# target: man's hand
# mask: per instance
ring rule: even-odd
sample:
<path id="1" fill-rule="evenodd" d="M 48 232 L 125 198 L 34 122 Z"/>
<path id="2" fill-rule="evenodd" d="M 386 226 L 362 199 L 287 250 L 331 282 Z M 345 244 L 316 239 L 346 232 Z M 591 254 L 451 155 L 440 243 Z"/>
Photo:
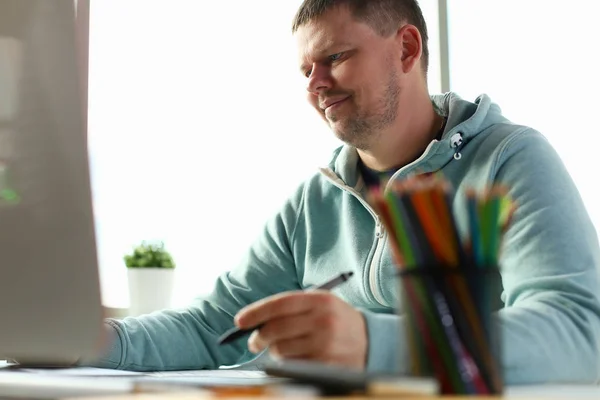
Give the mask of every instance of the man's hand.
<path id="1" fill-rule="evenodd" d="M 253 332 L 248 341 L 249 350 L 256 354 L 268 347 L 271 354 L 275 357 L 318 361 L 361 370 L 365 368 L 368 344 L 366 324 L 361 313 L 339 298 L 327 291 L 312 291 L 308 292 L 291 292 L 275 295 L 247 306 L 238 313 L 235 318 L 236 325 L 241 328 L 250 328 L 263 324 L 262 328 Z"/>

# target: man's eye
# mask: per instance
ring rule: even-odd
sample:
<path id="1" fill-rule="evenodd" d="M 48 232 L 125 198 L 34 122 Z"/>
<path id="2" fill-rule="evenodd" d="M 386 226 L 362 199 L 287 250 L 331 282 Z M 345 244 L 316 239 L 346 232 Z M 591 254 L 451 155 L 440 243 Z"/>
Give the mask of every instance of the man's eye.
<path id="1" fill-rule="evenodd" d="M 329 60 L 333 62 L 339 60 L 342 56 L 344 54 L 340 52 L 329 56 Z"/>
<path id="2" fill-rule="evenodd" d="M 312 72 L 312 70 L 306 70 L 304 74 L 306 78 L 309 78 Z"/>

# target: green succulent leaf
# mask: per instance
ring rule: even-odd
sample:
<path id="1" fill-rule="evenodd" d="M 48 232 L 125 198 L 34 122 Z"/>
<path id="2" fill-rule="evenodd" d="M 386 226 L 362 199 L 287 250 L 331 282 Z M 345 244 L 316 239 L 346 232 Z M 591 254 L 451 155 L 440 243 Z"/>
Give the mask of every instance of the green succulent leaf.
<path id="1" fill-rule="evenodd" d="M 144 241 L 133 248 L 131 254 L 128 254 L 123 257 L 125 264 L 127 268 L 166 268 L 171 269 L 176 267 L 172 257 L 166 249 L 163 242 L 158 242 L 154 243 Z"/>

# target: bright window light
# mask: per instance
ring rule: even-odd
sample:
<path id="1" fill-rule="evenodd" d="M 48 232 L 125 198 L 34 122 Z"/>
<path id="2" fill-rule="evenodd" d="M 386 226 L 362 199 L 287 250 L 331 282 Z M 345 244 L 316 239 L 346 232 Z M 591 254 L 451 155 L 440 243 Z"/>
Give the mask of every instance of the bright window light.
<path id="1" fill-rule="evenodd" d="M 597 54 L 597 40 L 600 36 L 600 26 L 596 20 L 600 6 L 597 1 L 577 0 L 566 2 L 542 0 L 449 0 L 451 88 L 467 99 L 475 99 L 480 93 L 487 93 L 502 109 L 504 114 L 514 122 L 530 126 L 541 132 L 553 144 L 576 183 L 596 227 L 600 227 L 600 195 L 597 176 L 600 164 L 596 146 L 599 129 L 597 107 L 597 95 L 600 91 L 600 59 Z"/>
<path id="2" fill-rule="evenodd" d="M 291 21 L 301 1 L 295 0 L 204 2 L 192 0 L 101 0 L 91 2 L 90 23 L 89 128 L 93 190 L 104 305 L 112 307 L 128 307 L 127 278 L 122 256 L 141 240 L 163 240 L 177 263 L 174 306 L 183 306 L 197 296 L 208 293 L 218 275 L 235 266 L 263 226 L 301 182 L 327 163 L 333 150 L 340 144 L 306 101 L 304 79 L 298 71 L 295 40 L 291 34 Z M 430 24 L 432 48 L 430 90 L 439 91 L 436 0 L 421 1 Z"/>

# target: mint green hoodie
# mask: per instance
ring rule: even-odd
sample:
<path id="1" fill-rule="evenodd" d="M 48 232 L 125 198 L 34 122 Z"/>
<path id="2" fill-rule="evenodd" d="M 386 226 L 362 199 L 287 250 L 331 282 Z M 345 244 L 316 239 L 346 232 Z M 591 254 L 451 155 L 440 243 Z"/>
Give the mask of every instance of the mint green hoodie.
<path id="1" fill-rule="evenodd" d="M 441 170 L 457 191 L 452 207 L 465 233 L 465 188 L 481 189 L 497 181 L 506 184 L 519 207 L 506 235 L 500 263 L 503 287 L 502 307 L 495 318 L 503 340 L 502 362 L 505 381 L 510 384 L 552 381 L 593 382 L 600 376 L 600 290 L 598 268 L 600 257 L 597 235 L 575 186 L 554 149 L 541 134 L 530 128 L 513 124 L 502 116 L 499 108 L 483 94 L 473 104 L 450 93 L 431 98 L 439 112 L 449 118 L 441 141 L 433 140 L 419 159 L 399 170 L 392 179 L 401 179 L 416 171 L 424 173 Z M 219 278 L 212 293 L 186 309 L 165 311 L 120 321 L 107 320 L 111 346 L 108 352 L 91 364 L 103 367 L 139 370 L 213 369 L 220 366 L 247 362 L 255 356 L 247 351 L 245 340 L 220 348 L 216 339 L 233 325 L 233 316 L 243 307 L 264 297 L 321 283 L 342 271 L 353 270 L 356 276 L 334 291 L 343 299 L 362 311 L 366 319 L 369 337 L 368 372 L 406 372 L 408 356 L 404 334 L 405 317 L 394 313 L 401 305 L 394 274 L 395 268 L 385 233 L 376 214 L 362 197 L 364 183 L 357 171 L 357 152 L 348 145 L 336 150 L 329 166 L 305 182 L 268 223 L 239 266 Z"/>

